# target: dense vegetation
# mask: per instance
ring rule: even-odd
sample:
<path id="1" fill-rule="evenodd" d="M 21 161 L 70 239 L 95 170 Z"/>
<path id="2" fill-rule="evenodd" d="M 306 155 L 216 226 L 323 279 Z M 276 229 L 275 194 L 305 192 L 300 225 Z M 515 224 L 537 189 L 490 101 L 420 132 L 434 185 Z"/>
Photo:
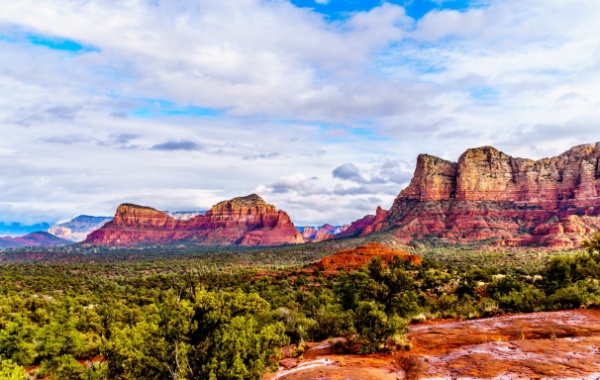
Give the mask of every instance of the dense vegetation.
<path id="1" fill-rule="evenodd" d="M 507 312 L 528 312 L 600 305 L 600 234 L 586 243 L 585 252 L 551 256 L 536 252 L 475 253 L 438 249 L 421 252 L 426 260 L 418 268 L 397 259 L 388 264 L 376 259 L 357 272 L 328 274 L 304 265 L 337 249 L 340 243 L 332 242 L 303 249 L 291 247 L 277 249 L 193 253 L 189 251 L 142 255 L 138 252 L 77 253 L 71 263 L 66 252 L 53 253 L 56 259 L 41 263 L 7 263 L 0 266 L 0 379 L 25 379 L 25 367 L 31 375 L 53 379 L 258 379 L 263 372 L 276 368 L 282 347 L 291 345 L 290 355 L 301 355 L 307 342 L 342 336 L 348 338 L 337 348 L 351 352 L 410 350 L 410 343 L 404 334 L 410 321 L 442 317 L 473 318 Z"/>

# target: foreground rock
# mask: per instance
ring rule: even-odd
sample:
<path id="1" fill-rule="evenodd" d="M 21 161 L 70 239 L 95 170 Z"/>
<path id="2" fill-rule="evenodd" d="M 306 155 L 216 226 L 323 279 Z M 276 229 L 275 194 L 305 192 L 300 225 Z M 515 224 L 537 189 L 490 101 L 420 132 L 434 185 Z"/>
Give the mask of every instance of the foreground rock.
<path id="1" fill-rule="evenodd" d="M 448 377 L 459 378 L 487 378 L 502 379 L 525 378 L 529 379 L 556 378 L 567 379 L 595 378 L 600 375 L 600 316 L 599 310 L 575 310 L 499 317 L 472 321 L 429 324 L 411 327 L 409 335 L 413 343 L 412 353 L 420 356 L 425 364 L 424 378 Z"/>
<path id="2" fill-rule="evenodd" d="M 119 206 L 113 220 L 88 236 L 84 243 L 88 245 L 127 246 L 142 244 L 163 244 L 181 241 L 205 245 L 227 245 L 234 244 L 248 246 L 266 246 L 304 243 L 303 238 L 286 213 L 267 203 L 256 194 L 221 202 L 214 206 L 203 215 L 199 215 L 187 220 L 172 218 L 164 212 L 147 207 L 125 204 Z"/>
<path id="3" fill-rule="evenodd" d="M 368 356 L 348 355 L 335 355 L 331 352 L 301 360 L 275 374 L 266 375 L 263 380 L 272 379 L 291 380 L 300 379 L 313 380 L 354 379 L 402 379 L 407 377 L 402 367 L 403 359 L 410 357 L 411 361 L 421 364 L 410 368 L 412 378 L 431 379 L 600 379 L 600 310 L 574 310 L 567 311 L 506 316 L 469 321 L 436 321 L 409 327 L 409 337 L 412 343 L 411 351 L 396 356 L 372 355 Z"/>
<path id="4" fill-rule="evenodd" d="M 484 147 L 467 150 L 456 163 L 428 155 L 420 155 L 417 160 L 417 167 L 409 186 L 399 194 L 389 212 L 378 210 L 377 217 L 363 221 L 353 232 L 359 236 L 383 229 L 392 229 L 398 241 L 405 243 L 435 238 L 452 243 L 488 242 L 504 246 L 522 246 L 535 245 L 562 248 L 577 247 L 594 232 L 600 230 L 600 143 L 593 145 L 577 146 L 558 156 L 537 161 L 509 156 L 492 147 Z"/>

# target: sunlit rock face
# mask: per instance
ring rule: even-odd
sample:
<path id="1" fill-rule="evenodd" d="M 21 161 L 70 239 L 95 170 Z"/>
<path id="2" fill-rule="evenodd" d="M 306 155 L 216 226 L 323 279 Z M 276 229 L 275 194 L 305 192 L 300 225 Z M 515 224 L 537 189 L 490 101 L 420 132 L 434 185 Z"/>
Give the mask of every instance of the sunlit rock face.
<path id="1" fill-rule="evenodd" d="M 256 194 L 245 197 L 236 198 L 216 204 L 203 215 L 198 215 L 190 219 L 174 219 L 164 212 L 152 208 L 128 204 L 123 204 L 118 207 L 113 221 L 89 235 L 84 243 L 89 245 L 130 246 L 141 244 L 161 244 L 182 241 L 186 241 L 204 245 L 243 245 L 247 246 L 260 245 L 264 246 L 303 243 L 304 239 L 285 212 L 267 203 Z"/>
<path id="2" fill-rule="evenodd" d="M 537 245 L 568 248 L 577 246 L 592 233 L 600 230 L 600 163 L 600 144 L 577 146 L 556 157 L 534 160 L 512 157 L 490 146 L 466 150 L 455 163 L 428 155 L 419 155 L 414 176 L 409 186 L 399 194 L 384 219 L 364 221 L 360 235 L 390 227 L 399 241 L 406 242 L 434 237 L 452 243 L 467 243 L 487 241 L 493 244 L 508 246 Z"/>

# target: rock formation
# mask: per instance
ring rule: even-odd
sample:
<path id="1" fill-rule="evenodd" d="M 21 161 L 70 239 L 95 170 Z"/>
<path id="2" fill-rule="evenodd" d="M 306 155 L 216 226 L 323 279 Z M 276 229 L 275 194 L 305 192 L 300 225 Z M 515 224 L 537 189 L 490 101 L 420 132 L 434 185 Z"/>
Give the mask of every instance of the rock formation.
<path id="1" fill-rule="evenodd" d="M 600 229 L 600 143 L 577 146 L 556 157 L 542 159 L 537 161 L 509 156 L 490 146 L 466 150 L 456 163 L 427 155 L 420 155 L 417 160 L 415 174 L 408 187 L 401 192 L 385 217 L 378 211 L 379 218 L 371 218 L 358 233 L 362 235 L 385 228 L 391 228 L 395 236 L 402 242 L 435 238 L 454 243 L 468 243 L 486 241 L 505 246 L 538 245 L 567 248 L 577 246 L 593 232 Z"/>
<path id="2" fill-rule="evenodd" d="M 383 245 L 376 243 L 373 243 L 357 247 L 353 249 L 338 251 L 334 255 L 325 257 L 314 266 L 318 269 L 329 273 L 341 270 L 347 271 L 355 271 L 371 261 L 374 257 L 379 257 L 386 263 L 396 257 L 406 261 L 410 261 L 415 265 L 419 265 L 423 262 L 421 256 L 412 254 L 402 251 L 393 250 Z"/>
<path id="3" fill-rule="evenodd" d="M 303 238 L 286 213 L 267 203 L 257 195 L 252 195 L 221 202 L 214 206 L 203 215 L 199 215 L 188 220 L 178 220 L 171 217 L 164 212 L 151 208 L 129 204 L 123 204 L 119 206 L 113 220 L 100 229 L 90 234 L 84 243 L 90 245 L 131 246 L 141 244 L 161 244 L 182 241 L 204 245 L 228 245 L 233 244 L 249 246 L 261 245 L 265 246 L 304 243 Z"/>
<path id="4" fill-rule="evenodd" d="M 59 224 L 48 229 L 47 232 L 57 237 L 75 242 L 80 242 L 86 239 L 87 235 L 103 226 L 108 221 L 112 220 L 112 217 L 99 217 L 93 216 L 81 215 L 68 222 Z"/>

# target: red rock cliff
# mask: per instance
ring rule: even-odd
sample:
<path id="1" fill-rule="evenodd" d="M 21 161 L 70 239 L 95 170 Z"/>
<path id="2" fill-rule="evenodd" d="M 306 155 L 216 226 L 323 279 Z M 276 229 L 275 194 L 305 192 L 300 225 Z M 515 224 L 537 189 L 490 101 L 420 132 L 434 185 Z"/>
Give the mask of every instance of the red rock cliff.
<path id="1" fill-rule="evenodd" d="M 89 235 L 84 244 L 118 246 L 130 246 L 140 244 L 156 243 L 160 244 L 184 240 L 205 245 L 275 245 L 304 243 L 303 239 L 286 213 L 267 203 L 257 195 L 252 195 L 221 202 L 214 206 L 204 215 L 200 215 L 188 220 L 177 220 L 170 217 L 165 213 L 151 208 L 127 204 L 119 206 L 112 222 Z"/>
<path id="2" fill-rule="evenodd" d="M 414 176 L 409 186 L 400 193 L 386 217 L 387 226 L 393 228 L 396 236 L 403 242 L 434 237 L 450 242 L 465 243 L 488 240 L 501 245 L 527 245 L 534 244 L 567 247 L 577 246 L 592 232 L 598 230 L 600 209 L 600 143 L 577 146 L 556 157 L 542 159 L 537 161 L 512 157 L 492 147 L 484 147 L 467 150 L 456 163 L 426 155 L 419 155 Z"/>

